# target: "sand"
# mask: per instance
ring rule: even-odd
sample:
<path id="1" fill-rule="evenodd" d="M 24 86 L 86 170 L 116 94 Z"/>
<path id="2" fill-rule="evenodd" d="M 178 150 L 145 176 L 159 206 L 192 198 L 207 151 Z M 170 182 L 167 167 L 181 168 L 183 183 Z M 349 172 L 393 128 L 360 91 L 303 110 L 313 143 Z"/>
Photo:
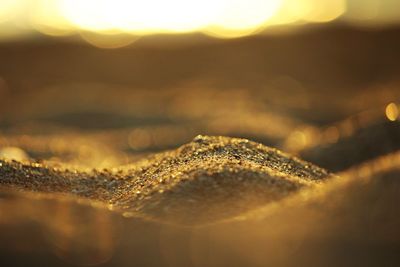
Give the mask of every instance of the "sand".
<path id="1" fill-rule="evenodd" d="M 368 30 L 355 30 L 343 25 L 326 27 L 317 26 L 285 36 L 259 36 L 194 44 L 178 41 L 167 48 L 158 43 L 171 37 L 149 37 L 151 41 L 122 49 L 101 50 L 67 41 L 41 40 L 29 44 L 22 40 L 0 44 L 0 266 L 172 266 L 176 267 L 201 266 L 277 266 L 281 267 L 326 266 L 398 266 L 400 261 L 399 160 L 399 121 L 390 121 L 384 110 L 390 102 L 399 103 L 400 95 L 398 74 L 400 69 L 396 55 L 400 42 L 399 28 Z"/>
<path id="2" fill-rule="evenodd" d="M 350 117 L 346 119 L 322 128 L 318 134 L 318 138 L 314 137 L 314 141 L 311 146 L 297 151 L 300 157 L 335 172 L 343 171 L 362 163 L 367 162 L 376 158 L 396 152 L 400 149 L 400 123 L 397 121 L 390 121 L 383 112 L 384 107 L 377 109 L 373 109 Z"/>
<path id="3" fill-rule="evenodd" d="M 250 186 L 253 190 L 261 186 L 265 191 L 272 186 L 270 181 L 262 184 L 262 180 L 282 179 L 305 183 L 298 188 L 283 182 L 267 191 L 269 195 L 275 192 L 276 200 L 262 199 L 262 205 L 258 206 L 245 201 L 248 210 L 236 210 L 233 214 L 241 214 L 234 218 L 208 216 L 199 227 L 186 227 L 194 221 L 160 216 L 160 205 L 169 200 L 178 204 L 202 191 L 211 189 L 208 184 L 201 183 L 198 176 L 187 176 L 197 179 L 190 182 L 195 190 L 172 186 L 174 197 L 155 198 L 160 201 L 156 209 L 151 209 L 153 218 L 134 217 L 124 218 L 119 210 L 109 210 L 103 201 L 94 201 L 99 195 L 106 196 L 105 190 L 100 190 L 107 182 L 98 182 L 114 175 L 120 170 L 100 171 L 96 174 L 70 171 L 66 172 L 41 165 L 2 161 L 2 175 L 20 177 L 20 181 L 37 191 L 27 188 L 21 191 L 21 185 L 13 185 L 20 193 L 2 186 L 0 208 L 3 212 L 0 221 L 2 232 L 1 255 L 8 255 L 7 265 L 22 261 L 14 259 L 23 252 L 26 258 L 38 263 L 68 266 L 72 263 L 79 265 L 95 265 L 104 263 L 108 266 L 158 266 L 162 265 L 187 266 L 261 266 L 265 264 L 283 266 L 334 266 L 339 262 L 345 266 L 357 265 L 372 266 L 381 263 L 394 264 L 398 259 L 398 253 L 400 215 L 396 204 L 399 200 L 399 170 L 400 156 L 398 152 L 365 163 L 334 176 L 319 168 L 270 148 L 247 140 L 222 137 L 208 137 L 202 136 L 176 150 L 154 155 L 131 165 L 121 167 L 123 171 L 120 175 L 126 184 L 130 184 L 128 174 L 140 169 L 151 170 L 151 176 L 161 167 L 174 166 L 178 169 L 189 169 L 194 166 L 206 166 L 190 161 L 196 158 L 206 162 L 218 162 L 218 173 L 228 174 L 232 178 L 208 174 L 209 179 L 224 179 L 224 183 L 220 184 L 222 191 L 211 190 L 214 196 L 198 196 L 211 208 L 219 203 L 212 202 L 219 196 L 227 200 L 226 209 L 235 204 L 234 199 L 242 194 L 244 186 Z M 85 179 L 75 181 L 85 188 L 92 188 L 91 182 L 97 181 L 96 189 L 84 198 L 80 192 L 67 192 L 74 183 L 70 182 L 58 187 L 44 177 L 65 180 Z M 232 177 L 238 178 L 248 164 L 252 168 L 236 187 Z M 225 165 L 224 159 L 230 162 L 230 168 L 242 170 L 236 174 L 220 167 Z M 21 173 L 27 173 L 38 178 L 39 183 L 29 182 Z M 164 186 L 183 182 L 181 178 L 170 178 Z M 237 164 L 235 156 L 239 152 L 244 155 L 243 165 Z M 178 216 L 189 209 L 171 209 L 173 216 Z M 185 155 L 191 160 L 177 165 L 179 156 Z M 277 166 L 283 162 L 293 165 L 291 170 Z M 153 179 L 149 191 L 154 192 L 153 188 L 160 188 Z M 45 189 L 52 192 L 56 189 L 67 194 L 44 193 Z M 163 196 L 159 191 L 148 198 Z M 256 176 L 255 168 L 265 171 Z M 251 184 L 249 180 L 255 178 L 257 183 Z M 149 206 L 148 202 L 134 201 Z M 54 255 L 63 260 L 54 261 Z M 231 195 L 222 194 L 226 189 Z M 21 239 L 25 244 L 21 249 Z M 196 209 L 198 204 L 189 208 Z M 142 213 L 150 210 L 141 209 Z M 284 191 L 289 192 L 282 197 Z"/>
<path id="4" fill-rule="evenodd" d="M 67 194 L 102 202 L 127 216 L 141 216 L 190 223 L 202 223 L 237 215 L 247 210 L 285 197 L 303 188 L 320 184 L 332 175 L 325 170 L 275 149 L 244 139 L 223 137 L 197 136 L 193 141 L 174 150 L 153 155 L 129 165 L 116 168 L 99 170 L 94 169 L 88 172 L 59 168 L 54 168 L 38 163 L 26 164 L 14 161 L 0 161 L 0 184 L 31 191 Z"/>

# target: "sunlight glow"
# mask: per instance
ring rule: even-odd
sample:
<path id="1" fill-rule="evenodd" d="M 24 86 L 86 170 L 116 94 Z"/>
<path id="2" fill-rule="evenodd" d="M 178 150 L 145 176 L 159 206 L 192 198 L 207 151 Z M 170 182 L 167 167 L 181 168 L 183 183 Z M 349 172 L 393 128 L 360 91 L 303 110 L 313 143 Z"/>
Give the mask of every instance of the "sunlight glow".
<path id="1" fill-rule="evenodd" d="M 0 3 L 0 23 L 7 20 L 12 17 L 16 15 L 22 8 L 22 1 L 10 0 L 1 0 Z"/>
<path id="2" fill-rule="evenodd" d="M 59 36 L 66 35 L 71 33 L 73 29 L 71 28 L 70 24 L 63 16 L 58 2 L 53 0 L 40 0 L 40 4 L 32 6 L 32 10 L 30 18 L 29 18 L 32 25 L 38 31 L 48 35 L 55 36 Z"/>
<path id="3" fill-rule="evenodd" d="M 282 0 L 249 0 L 245 1 L 237 0 L 204 0 L 200 1 L 180 0 L 170 0 L 166 1 L 162 0 L 131 0 L 133 1 L 119 0 L 110 1 L 108 0 L 59 0 L 59 7 L 64 17 L 74 25 L 85 30 L 98 31 L 118 31 L 138 33 L 142 34 L 152 32 L 185 32 L 203 29 L 209 27 L 229 29 L 246 29 L 256 27 L 263 23 L 277 11 L 281 4 Z"/>
<path id="4" fill-rule="evenodd" d="M 312 22 L 327 22 L 331 21 L 335 19 L 341 15 L 346 11 L 346 0 L 326 0 L 322 1 L 318 0 L 304 0 L 300 1 L 296 0 L 286 0 L 287 15 L 295 18 L 299 20 L 307 21 Z"/>
<path id="5" fill-rule="evenodd" d="M 101 47 L 115 48 L 131 43 L 140 36 L 149 34 L 201 32 L 214 36 L 226 38 L 242 36 L 255 33 L 272 25 L 300 24 L 309 23 L 325 23 L 338 19 L 345 20 L 351 23 L 378 23 L 382 21 L 393 21 L 400 16 L 400 4 L 393 1 L 363 0 L 215 0 L 59 0 L 0 0 L 0 38 L 9 38 L 8 36 L 31 34 L 37 32 L 52 36 L 72 35 L 78 33 L 87 41 Z M 124 37 L 120 34 L 130 35 L 131 37 Z"/>

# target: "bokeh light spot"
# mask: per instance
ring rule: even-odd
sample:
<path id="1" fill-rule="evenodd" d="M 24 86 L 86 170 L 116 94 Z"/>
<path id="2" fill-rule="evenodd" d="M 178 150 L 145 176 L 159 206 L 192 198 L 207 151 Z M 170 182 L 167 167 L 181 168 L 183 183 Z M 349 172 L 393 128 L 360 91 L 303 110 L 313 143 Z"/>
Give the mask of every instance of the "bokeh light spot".
<path id="1" fill-rule="evenodd" d="M 386 106 L 385 112 L 388 119 L 388 120 L 392 121 L 396 121 L 398 119 L 399 115 L 399 110 L 398 106 L 394 103 L 391 103 Z"/>

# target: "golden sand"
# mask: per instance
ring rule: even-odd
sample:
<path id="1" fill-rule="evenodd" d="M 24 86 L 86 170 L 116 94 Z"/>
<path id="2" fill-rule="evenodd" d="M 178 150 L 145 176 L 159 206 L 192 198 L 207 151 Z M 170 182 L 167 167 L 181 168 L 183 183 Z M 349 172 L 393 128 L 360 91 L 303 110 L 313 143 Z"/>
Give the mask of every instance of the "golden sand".
<path id="1" fill-rule="evenodd" d="M 0 251 L 1 266 L 140 266 L 208 267 L 279 266 L 399 266 L 400 250 L 399 133 L 398 106 L 400 95 L 398 73 L 399 65 L 394 52 L 399 45 L 399 30 L 355 31 L 340 27 L 302 32 L 296 36 L 247 38 L 234 40 L 180 46 L 181 40 L 168 47 L 146 44 L 119 50 L 100 50 L 65 42 L 5 43 L 1 45 L 0 112 Z M 312 163 L 308 163 L 263 145 L 275 147 Z M 238 137 L 256 141 L 224 137 L 192 137 L 199 135 Z M 335 176 L 328 172 L 340 170 Z"/>
<path id="2" fill-rule="evenodd" d="M 331 171 L 342 171 L 360 164 L 388 154 L 396 152 L 400 149 L 400 123 L 397 121 L 392 121 L 387 118 L 384 112 L 384 106 L 380 109 L 373 109 L 350 117 L 344 120 L 326 127 L 322 127 L 317 135 L 320 139 L 314 138 L 313 144 L 309 147 L 299 151 L 300 157 L 310 161 Z"/>
<path id="3" fill-rule="evenodd" d="M 57 169 L 38 163 L 26 164 L 14 161 L 0 161 L 1 184 L 26 190 L 53 193 L 64 193 L 103 202 L 126 214 L 147 216 L 155 218 L 164 218 L 195 222 L 220 219 L 236 215 L 246 210 L 284 197 L 305 187 L 317 184 L 330 176 L 327 171 L 272 148 L 244 139 L 221 137 L 197 136 L 193 141 L 174 150 L 150 156 L 145 159 L 132 164 L 108 170 L 95 170 L 84 172 L 79 170 Z"/>

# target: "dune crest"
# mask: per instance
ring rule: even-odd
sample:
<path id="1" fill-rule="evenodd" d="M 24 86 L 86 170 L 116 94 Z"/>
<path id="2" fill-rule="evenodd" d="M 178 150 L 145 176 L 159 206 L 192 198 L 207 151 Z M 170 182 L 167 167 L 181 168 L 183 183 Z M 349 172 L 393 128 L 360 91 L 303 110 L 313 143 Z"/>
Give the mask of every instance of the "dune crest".
<path id="1" fill-rule="evenodd" d="M 94 170 L 90 172 L 79 170 L 57 169 L 38 163 L 24 163 L 0 160 L 0 185 L 44 193 L 62 193 L 102 202 L 129 216 L 145 216 L 164 220 L 191 223 L 198 223 L 226 218 L 267 203 L 280 199 L 305 187 L 317 184 L 331 176 L 326 170 L 272 148 L 244 139 L 224 137 L 197 136 L 193 141 L 174 150 L 153 155 L 134 163 L 109 170 Z"/>

